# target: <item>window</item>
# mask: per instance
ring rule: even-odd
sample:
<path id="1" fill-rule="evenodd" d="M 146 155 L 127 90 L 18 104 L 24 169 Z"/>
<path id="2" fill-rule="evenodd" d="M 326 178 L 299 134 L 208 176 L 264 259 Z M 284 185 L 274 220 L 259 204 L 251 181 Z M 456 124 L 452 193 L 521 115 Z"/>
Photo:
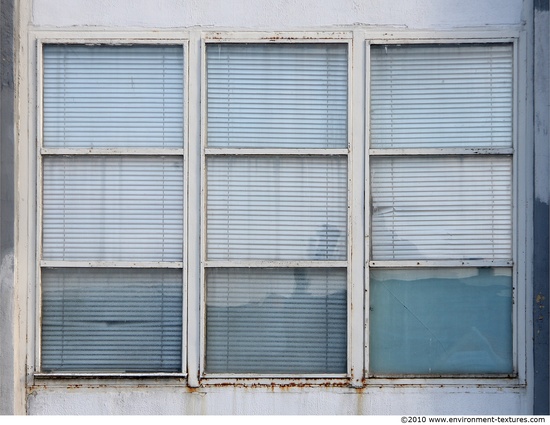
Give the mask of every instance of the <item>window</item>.
<path id="1" fill-rule="evenodd" d="M 513 143 L 512 120 L 512 45 L 400 45 L 371 46 L 370 180 L 371 184 L 370 338 L 370 371 L 374 374 L 407 374 L 508 373 L 513 372 L 512 349 L 512 164 Z"/>
<path id="2" fill-rule="evenodd" d="M 368 43 L 367 50 L 347 32 L 330 39 L 305 37 L 301 40 L 263 41 L 253 35 L 207 38 L 190 49 L 174 41 L 167 44 L 43 44 L 38 156 L 38 277 L 40 292 L 40 372 L 46 374 L 188 374 L 189 386 L 241 377 L 305 379 L 321 378 L 361 386 L 365 377 L 513 376 L 517 371 L 514 344 L 516 286 L 514 180 L 516 156 L 514 138 L 513 43 L 407 44 Z"/>
<path id="3" fill-rule="evenodd" d="M 45 45 L 43 52 L 43 80 L 42 217 L 41 285 L 42 293 L 41 370 L 48 371 L 182 372 L 183 207 L 184 180 L 183 161 L 183 48 L 175 46 L 95 46 Z"/>
<path id="4" fill-rule="evenodd" d="M 206 237 L 205 246 L 206 268 L 206 373 L 346 374 L 347 370 L 347 239 L 348 227 L 347 44 L 249 44 L 207 43 L 207 146 L 205 151 L 206 177 Z"/>

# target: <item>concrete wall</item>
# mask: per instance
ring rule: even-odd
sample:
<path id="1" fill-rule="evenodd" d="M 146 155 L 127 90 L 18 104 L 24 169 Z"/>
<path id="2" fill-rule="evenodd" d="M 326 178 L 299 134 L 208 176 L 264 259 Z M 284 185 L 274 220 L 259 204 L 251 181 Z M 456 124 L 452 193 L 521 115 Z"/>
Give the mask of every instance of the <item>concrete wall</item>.
<path id="1" fill-rule="evenodd" d="M 18 174 L 24 195 L 32 195 L 34 183 L 25 176 L 33 174 L 27 169 L 32 162 L 32 151 L 26 148 L 34 143 L 33 130 L 35 119 L 28 105 L 32 93 L 30 81 L 34 73 L 32 38 L 28 32 L 73 31 L 76 38 L 81 31 L 123 30 L 152 31 L 156 29 L 187 28 L 242 30 L 262 30 L 341 29 L 400 28 L 404 30 L 455 30 L 495 28 L 521 30 L 528 39 L 532 26 L 532 0 L 405 0 L 389 2 L 384 0 L 115 0 L 20 0 L 18 15 L 20 47 L 18 60 L 20 112 L 18 121 L 23 129 L 19 139 Z M 320 414 L 530 414 L 533 410 L 531 347 L 521 346 L 520 350 L 528 384 L 492 384 L 486 381 L 481 385 L 473 379 L 444 384 L 425 381 L 413 384 L 380 383 L 360 389 L 334 387 L 284 388 L 268 386 L 254 388 L 222 386 L 193 389 L 179 383 L 157 380 L 142 381 L 130 380 L 69 382 L 64 380 L 32 381 L 32 367 L 28 365 L 28 386 L 14 383 L 10 390 L 15 394 L 12 408 L 1 413 L 58 414 Z M 27 310 L 27 305 L 32 306 L 31 251 L 26 245 L 33 241 L 19 241 L 16 262 L 19 288 L 31 301 L 22 300 L 14 307 L 22 324 L 28 319 L 26 330 L 18 331 L 13 316 L 0 322 L 0 336 L 9 331 L 19 333 L 13 337 L 14 342 L 29 338 L 31 345 L 15 342 L 17 356 L 25 358 L 25 352 L 32 349 L 33 331 L 32 316 Z M 32 225 L 22 213 L 18 220 L 18 228 L 25 229 Z M 13 369 L 20 380 L 24 380 L 25 371 L 13 360 Z M 17 202 L 20 212 L 29 207 L 28 196 L 24 196 Z M 520 341 L 529 341 L 529 330 L 522 329 Z M 528 63 L 530 55 L 522 53 Z"/>

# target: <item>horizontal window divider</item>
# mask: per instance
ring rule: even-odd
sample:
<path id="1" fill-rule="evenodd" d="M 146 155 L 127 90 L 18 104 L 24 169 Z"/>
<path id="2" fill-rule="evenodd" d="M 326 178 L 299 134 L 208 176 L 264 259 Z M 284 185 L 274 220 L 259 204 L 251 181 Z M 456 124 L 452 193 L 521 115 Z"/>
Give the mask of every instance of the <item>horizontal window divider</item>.
<path id="1" fill-rule="evenodd" d="M 184 149 L 165 148 L 167 149 L 159 148 L 135 148 L 129 147 L 127 148 L 42 148 L 40 151 L 41 155 L 63 155 L 67 156 L 104 155 L 125 155 L 148 156 L 158 156 L 162 155 L 166 156 L 170 155 L 177 156 L 182 156 L 184 153 Z"/>
<path id="2" fill-rule="evenodd" d="M 88 372 L 37 372 L 33 374 L 35 379 L 65 379 L 80 378 L 78 379 L 87 378 L 141 378 L 175 378 L 182 379 L 187 377 L 187 373 L 170 373 L 154 372 L 150 373 L 122 372 L 102 372 L 98 373 Z"/>
<path id="3" fill-rule="evenodd" d="M 241 155 L 246 156 L 250 156 L 271 155 L 275 156 L 279 155 L 296 156 L 324 156 L 331 155 L 344 156 L 349 154 L 348 149 L 335 148 L 333 149 L 295 149 L 291 148 L 285 149 L 257 148 L 205 148 L 205 154 L 208 155 L 237 156 Z"/>
<path id="4" fill-rule="evenodd" d="M 408 155 L 429 156 L 462 155 L 470 155 L 474 156 L 479 155 L 511 155 L 514 153 L 514 149 L 510 148 L 428 148 L 408 148 L 404 149 L 392 148 L 376 148 L 374 149 L 369 149 L 369 154 L 372 156 L 404 156 Z"/>
<path id="5" fill-rule="evenodd" d="M 141 262 L 127 261 L 66 261 L 44 260 L 40 264 L 42 268 L 170 268 L 179 269 L 183 268 L 183 262 L 163 262 L 145 261 Z"/>
<path id="6" fill-rule="evenodd" d="M 513 266 L 513 262 L 510 260 L 496 260 L 492 261 L 484 260 L 440 260 L 438 261 L 430 260 L 372 260 L 368 263 L 372 267 L 392 267 L 397 266 L 410 267 L 414 267 L 418 266 L 423 267 L 460 267 L 464 266 L 479 267 L 509 267 Z"/>
<path id="7" fill-rule="evenodd" d="M 231 383 L 234 384 L 238 383 L 264 385 L 282 385 L 289 384 L 293 386 L 297 386 L 301 383 L 306 384 L 312 384 L 314 380 L 318 384 L 325 384 L 330 383 L 335 384 L 348 384 L 349 377 L 345 374 L 250 374 L 252 373 L 213 374 L 205 373 L 201 379 L 201 383 L 206 385 L 211 384 Z"/>
<path id="8" fill-rule="evenodd" d="M 480 379 L 486 379 L 487 381 L 506 380 L 517 378 L 517 373 L 511 373 L 507 374 L 503 373 L 488 374 L 478 373 L 450 374 L 441 373 L 426 374 L 372 374 L 367 377 L 370 385 L 385 384 L 397 384 L 396 380 L 402 380 L 409 384 L 414 384 L 421 380 L 426 380 L 433 384 L 439 384 L 434 379 L 471 380 L 473 384 L 480 384 Z M 448 383 L 453 385 L 453 381 Z"/>
<path id="9" fill-rule="evenodd" d="M 273 260 L 210 260 L 205 262 L 204 265 L 207 268 L 289 268 L 293 267 L 314 268 L 344 268 L 348 267 L 348 261 L 315 261 L 299 260 L 295 261 L 281 260 L 279 261 Z"/>

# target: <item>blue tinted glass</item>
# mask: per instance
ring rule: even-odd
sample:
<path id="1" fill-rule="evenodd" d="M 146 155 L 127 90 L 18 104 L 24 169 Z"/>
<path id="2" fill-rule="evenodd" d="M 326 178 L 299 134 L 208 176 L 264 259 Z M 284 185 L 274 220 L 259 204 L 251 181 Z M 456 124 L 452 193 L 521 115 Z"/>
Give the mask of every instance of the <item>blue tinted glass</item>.
<path id="1" fill-rule="evenodd" d="M 370 372 L 381 374 L 508 373 L 513 372 L 512 351 L 512 284 L 511 269 L 468 268 L 459 269 L 376 270 L 371 273 L 370 316 Z"/>

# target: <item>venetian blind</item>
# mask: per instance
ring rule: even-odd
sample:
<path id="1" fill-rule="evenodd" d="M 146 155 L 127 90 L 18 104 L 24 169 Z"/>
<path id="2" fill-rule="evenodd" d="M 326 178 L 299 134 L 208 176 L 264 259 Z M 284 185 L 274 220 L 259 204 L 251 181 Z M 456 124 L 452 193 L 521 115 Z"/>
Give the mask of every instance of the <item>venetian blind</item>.
<path id="1" fill-rule="evenodd" d="M 338 156 L 309 158 L 299 157 L 282 158 L 250 157 L 229 158 L 224 156 L 209 158 L 207 164 L 208 193 L 207 204 L 207 255 L 209 259 L 334 260 L 345 260 L 347 252 L 347 158 Z"/>
<path id="2" fill-rule="evenodd" d="M 347 47 L 339 44 L 284 44 L 276 45 L 254 44 L 245 45 L 235 44 L 216 44 L 207 47 L 208 147 L 313 148 L 347 148 Z"/>
<path id="3" fill-rule="evenodd" d="M 44 47 L 43 142 L 46 150 L 42 160 L 42 259 L 46 265 L 41 269 L 42 285 L 42 366 L 43 371 L 182 372 L 182 270 L 177 268 L 140 268 L 140 262 L 183 262 L 183 158 L 172 151 L 160 156 L 161 148 L 183 148 L 183 50 L 181 46 L 104 46 L 48 45 Z M 116 153 L 86 152 L 82 148 L 118 148 Z M 149 154 L 135 152 L 141 148 L 157 148 L 157 152 Z"/>
<path id="4" fill-rule="evenodd" d="M 207 347 L 206 368 L 208 372 L 277 373 L 346 373 L 346 344 L 347 320 L 346 269 L 321 269 L 287 268 L 282 269 L 216 269 L 208 271 L 207 304 Z"/>
<path id="5" fill-rule="evenodd" d="M 48 260 L 103 260 L 182 261 L 183 166 L 181 158 L 165 157 L 119 157 L 81 156 L 77 157 L 47 157 L 44 161 L 43 216 L 43 257 Z"/>
<path id="6" fill-rule="evenodd" d="M 134 372 L 138 371 L 175 372 L 181 371 L 182 318 L 182 270 L 165 269 L 45 269 L 42 276 L 42 369 L 46 371 L 107 371 Z"/>
<path id="7" fill-rule="evenodd" d="M 348 160 L 341 150 L 330 154 L 330 149 L 347 149 L 347 46 L 342 44 L 227 44 L 207 45 L 207 144 L 210 150 L 206 158 L 207 191 L 206 196 L 206 255 L 212 261 L 286 261 L 306 260 L 322 262 L 347 259 L 347 166 Z M 207 312 L 206 369 L 208 373 L 333 373 L 344 374 L 347 369 L 347 274 L 345 268 L 297 268 L 280 262 L 277 268 L 232 268 L 230 263 L 223 267 L 211 267 L 206 270 Z M 222 148 L 266 148 L 266 154 L 226 154 Z M 319 154 L 293 155 L 292 149 L 317 149 Z M 287 149 L 282 155 L 267 149 Z"/>
<path id="8" fill-rule="evenodd" d="M 512 147 L 512 71 L 512 45 L 487 44 L 483 45 L 409 46 L 375 46 L 371 47 L 370 118 L 371 146 L 377 148 L 459 147 L 487 148 Z"/>
<path id="9" fill-rule="evenodd" d="M 44 48 L 44 126 L 43 137 L 45 147 L 67 147 L 71 148 L 86 147 L 164 147 L 181 148 L 183 139 L 183 48 L 175 46 L 90 46 L 51 45 Z"/>
<path id="10" fill-rule="evenodd" d="M 379 158 L 374 159 L 371 166 L 372 186 L 372 234 L 373 258 L 377 260 L 434 259 L 467 259 L 474 260 L 511 259 L 511 225 L 512 215 L 511 192 L 511 158 L 505 157 L 439 157 L 433 158 L 421 157 Z"/>

